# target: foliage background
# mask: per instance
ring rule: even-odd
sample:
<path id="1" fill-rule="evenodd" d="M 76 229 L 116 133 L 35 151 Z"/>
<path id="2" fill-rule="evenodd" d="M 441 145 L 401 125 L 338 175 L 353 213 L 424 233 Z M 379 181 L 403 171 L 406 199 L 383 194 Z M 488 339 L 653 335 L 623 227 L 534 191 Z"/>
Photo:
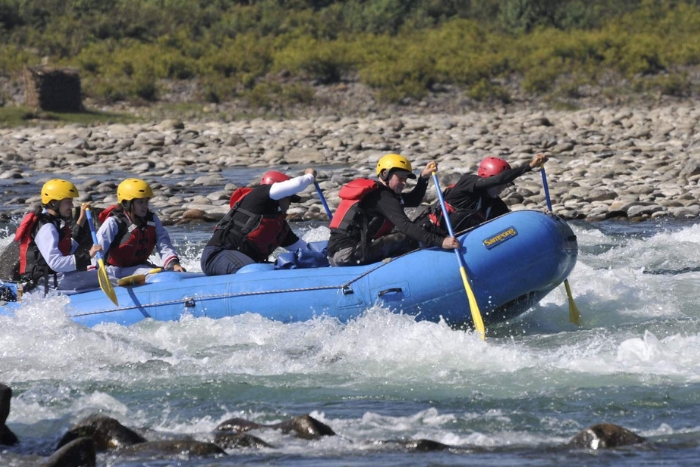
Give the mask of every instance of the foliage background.
<path id="1" fill-rule="evenodd" d="M 254 105 L 266 106 L 271 102 L 312 102 L 315 85 L 357 80 L 375 90 L 379 99 L 390 102 L 418 99 L 445 86 L 457 86 L 475 101 L 510 101 L 513 82 L 521 93 L 576 98 L 586 86 L 597 86 L 612 81 L 623 82 L 628 92 L 652 92 L 683 97 L 695 93 L 694 72 L 700 61 L 700 0 L 344 0 L 0 0 L 0 76 L 16 79 L 24 65 L 36 65 L 46 56 L 52 65 L 79 67 L 86 96 L 108 103 L 123 100 L 158 101 L 163 80 L 196 82 L 197 100 L 215 102 L 244 97 Z"/>

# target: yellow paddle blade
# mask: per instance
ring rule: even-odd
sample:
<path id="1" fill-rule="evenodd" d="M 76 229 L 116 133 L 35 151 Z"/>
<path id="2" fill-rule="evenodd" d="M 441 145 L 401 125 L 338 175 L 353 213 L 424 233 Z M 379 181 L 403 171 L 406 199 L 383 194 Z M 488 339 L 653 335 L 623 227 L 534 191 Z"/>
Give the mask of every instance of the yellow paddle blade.
<path id="1" fill-rule="evenodd" d="M 568 298 L 569 302 L 569 313 L 570 321 L 575 324 L 580 326 L 580 313 L 574 301 L 568 279 L 565 279 L 564 283 Z"/>
<path id="2" fill-rule="evenodd" d="M 100 287 L 102 290 L 115 305 L 118 306 L 118 301 L 115 292 L 107 274 L 103 260 L 99 258 L 98 262 L 99 266 L 98 271 L 98 279 Z"/>
<path id="3" fill-rule="evenodd" d="M 153 268 L 148 273 L 144 274 L 136 274 L 129 276 L 124 277 L 118 280 L 117 283 L 118 286 L 124 286 L 139 285 L 144 284 L 147 276 L 149 275 L 158 273 L 162 271 L 162 268 Z"/>
<path id="4" fill-rule="evenodd" d="M 467 278 L 466 271 L 464 267 L 460 267 L 460 273 L 462 277 L 464 285 L 467 295 L 470 309 L 475 328 L 480 335 L 483 341 L 485 339 L 485 327 L 476 299 L 470 286 Z"/>
<path id="5" fill-rule="evenodd" d="M 119 286 L 125 286 L 140 285 L 145 283 L 146 278 L 146 274 L 137 274 L 128 276 L 118 279 L 117 284 Z"/>

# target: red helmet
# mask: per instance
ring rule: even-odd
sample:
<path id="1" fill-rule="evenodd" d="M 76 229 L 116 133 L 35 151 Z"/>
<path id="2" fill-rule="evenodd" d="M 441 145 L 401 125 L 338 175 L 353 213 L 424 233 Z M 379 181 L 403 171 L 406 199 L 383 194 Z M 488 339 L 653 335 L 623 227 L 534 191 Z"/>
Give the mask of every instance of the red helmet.
<path id="1" fill-rule="evenodd" d="M 269 171 L 264 173 L 261 180 L 261 185 L 271 185 L 275 183 L 286 181 L 292 178 L 285 174 L 278 171 Z"/>
<path id="2" fill-rule="evenodd" d="M 505 160 L 495 157 L 489 156 L 482 160 L 478 168 L 477 175 L 482 178 L 486 178 L 488 177 L 495 176 L 506 170 L 510 170 L 511 166 Z"/>

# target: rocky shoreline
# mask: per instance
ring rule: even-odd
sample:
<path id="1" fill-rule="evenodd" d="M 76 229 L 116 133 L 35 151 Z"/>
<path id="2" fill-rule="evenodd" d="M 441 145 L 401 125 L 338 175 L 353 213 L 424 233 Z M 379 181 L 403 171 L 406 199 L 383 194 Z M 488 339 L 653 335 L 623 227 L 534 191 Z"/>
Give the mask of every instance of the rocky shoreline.
<path id="1" fill-rule="evenodd" d="M 116 202 L 116 186 L 126 174 L 150 181 L 157 196 L 151 202 L 167 224 L 218 220 L 228 211 L 228 198 L 237 186 L 224 178 L 221 170 L 240 167 L 254 168 L 281 167 L 292 175 L 301 174 L 305 167 L 332 167 L 319 170 L 319 183 L 332 210 L 337 206 L 340 186 L 357 176 L 374 177 L 375 162 L 385 153 L 398 152 L 409 158 L 417 172 L 430 161 L 438 161 L 442 186 L 446 186 L 464 172 L 475 171 L 480 160 L 487 155 L 502 157 L 514 165 L 525 163 L 538 151 L 551 156 L 546 166 L 554 212 L 567 219 L 600 220 L 619 217 L 635 220 L 663 217 L 690 218 L 700 217 L 700 147 L 698 143 L 700 110 L 691 102 L 648 108 L 592 108 L 575 111 L 543 110 L 498 110 L 453 114 L 371 115 L 356 118 L 330 115 L 306 119 L 184 122 L 172 119 L 150 124 L 118 124 L 88 127 L 73 125 L 57 128 L 0 129 L 0 184 L 4 192 L 0 212 L 3 217 L 19 216 L 39 200 L 38 187 L 46 179 L 27 181 L 38 173 L 73 180 L 81 191 L 81 199 L 102 208 Z M 534 172 L 522 176 L 504 198 L 512 210 L 546 208 L 540 174 Z M 325 212 L 312 186 L 302 193 L 302 201 L 288 211 L 293 220 L 326 219 Z M 426 201 L 435 200 L 434 190 L 429 189 Z M 36 184 L 36 196 L 26 196 L 35 189 L 23 185 Z"/>

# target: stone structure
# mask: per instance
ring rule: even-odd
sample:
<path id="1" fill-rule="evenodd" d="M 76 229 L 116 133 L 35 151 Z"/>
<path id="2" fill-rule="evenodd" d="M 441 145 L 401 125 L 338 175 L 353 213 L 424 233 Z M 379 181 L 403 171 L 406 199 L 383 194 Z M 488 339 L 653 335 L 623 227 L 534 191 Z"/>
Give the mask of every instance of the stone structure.
<path id="1" fill-rule="evenodd" d="M 81 98 L 81 82 L 77 69 L 58 69 L 45 66 L 37 66 L 35 67 L 25 67 L 23 72 L 25 85 L 25 102 L 27 106 L 41 110 L 63 112 L 77 112 L 83 110 Z"/>

